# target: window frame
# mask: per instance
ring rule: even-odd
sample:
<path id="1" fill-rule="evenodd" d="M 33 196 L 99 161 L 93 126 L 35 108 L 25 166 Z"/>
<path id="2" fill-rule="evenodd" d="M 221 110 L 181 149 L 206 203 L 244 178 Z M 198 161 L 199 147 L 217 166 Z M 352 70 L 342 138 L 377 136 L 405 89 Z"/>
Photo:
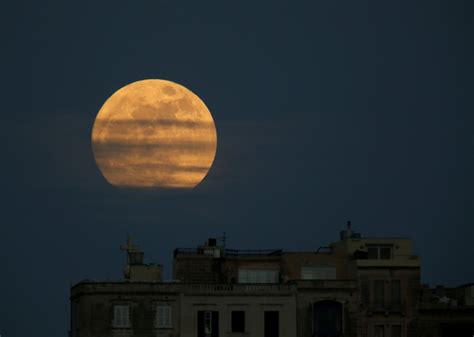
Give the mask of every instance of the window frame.
<path id="1" fill-rule="evenodd" d="M 371 326 L 371 330 L 369 336 L 374 337 L 379 337 L 376 333 L 378 328 L 382 328 L 382 336 L 380 337 L 395 337 L 393 333 L 393 329 L 398 326 L 400 333 L 399 337 L 405 337 L 406 335 L 406 325 L 404 322 L 398 321 L 382 321 L 380 322 L 374 322 Z"/>
<path id="2" fill-rule="evenodd" d="M 403 304 L 402 293 L 402 281 L 399 279 L 392 279 L 390 282 L 390 299 L 391 305 L 393 309 L 401 309 Z M 393 284 L 397 284 L 396 288 Z M 394 300 L 397 299 L 397 301 Z"/>
<path id="3" fill-rule="evenodd" d="M 367 253 L 368 259 L 377 260 L 388 260 L 393 259 L 393 251 L 394 245 L 392 244 L 366 244 L 367 249 Z M 389 251 L 389 256 L 387 257 L 382 257 L 382 249 L 388 249 Z M 370 257 L 370 252 L 368 252 L 372 249 L 376 249 L 376 257 Z"/>
<path id="4" fill-rule="evenodd" d="M 384 310 L 385 308 L 386 299 L 385 288 L 385 283 L 386 283 L 384 279 L 375 279 L 377 280 L 373 280 L 372 290 L 373 298 L 371 302 L 372 305 L 375 310 Z M 381 285 L 381 289 L 377 289 L 377 285 Z M 380 292 L 381 298 L 378 298 L 379 290 Z"/>
<path id="5" fill-rule="evenodd" d="M 155 327 L 159 329 L 173 328 L 173 322 L 172 307 L 170 304 L 164 303 L 158 303 L 156 306 L 155 323 Z"/>
<path id="6" fill-rule="evenodd" d="M 231 332 L 234 333 L 245 333 L 246 331 L 246 314 L 245 310 L 232 310 L 231 313 Z M 242 325 L 241 329 L 238 328 L 236 320 L 240 322 Z M 242 317 L 237 318 L 236 315 L 242 315 Z"/>
<path id="7" fill-rule="evenodd" d="M 238 283 L 249 284 L 262 284 L 269 283 L 273 284 L 279 282 L 280 270 L 276 268 L 270 269 L 271 268 L 265 269 L 239 268 L 238 273 Z"/>
<path id="8" fill-rule="evenodd" d="M 403 325 L 401 324 L 391 324 L 390 327 L 390 336 L 393 337 L 402 337 L 404 336 L 403 331 Z M 400 333 L 399 336 L 394 336 L 394 328 L 397 327 L 400 329 Z"/>
<path id="9" fill-rule="evenodd" d="M 115 304 L 113 307 L 113 314 L 112 327 L 115 328 L 129 328 L 131 327 L 130 316 L 130 305 L 124 304 Z"/>
<path id="10" fill-rule="evenodd" d="M 322 265 L 324 266 L 302 266 L 300 269 L 300 276 L 302 280 L 333 280 L 337 279 L 337 271 L 336 266 L 326 266 Z M 326 277 L 318 277 L 322 275 Z M 305 276 L 309 276 L 310 277 L 305 277 Z"/>
<path id="11" fill-rule="evenodd" d="M 207 334 L 212 334 L 212 311 L 207 310 L 205 311 L 204 312 L 204 332 L 207 336 Z M 208 321 L 209 325 L 206 324 Z"/>
<path id="12" fill-rule="evenodd" d="M 376 337 L 386 337 L 385 330 L 385 324 L 375 324 L 373 327 L 373 336 Z M 382 336 L 378 335 L 377 333 L 377 329 L 378 329 L 381 328 Z"/>

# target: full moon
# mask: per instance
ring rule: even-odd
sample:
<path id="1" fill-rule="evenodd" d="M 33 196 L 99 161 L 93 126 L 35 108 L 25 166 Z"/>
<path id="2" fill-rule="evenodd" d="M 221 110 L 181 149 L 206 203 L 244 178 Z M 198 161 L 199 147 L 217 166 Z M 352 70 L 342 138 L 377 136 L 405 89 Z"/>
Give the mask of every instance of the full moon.
<path id="1" fill-rule="evenodd" d="M 120 89 L 107 99 L 97 114 L 92 131 L 92 148 L 95 160 L 102 174 L 109 183 L 117 187 L 148 188 L 191 189 L 198 185 L 206 176 L 214 160 L 217 146 L 216 128 L 210 111 L 199 97 L 183 86 L 167 80 L 152 79 L 134 82 Z"/>

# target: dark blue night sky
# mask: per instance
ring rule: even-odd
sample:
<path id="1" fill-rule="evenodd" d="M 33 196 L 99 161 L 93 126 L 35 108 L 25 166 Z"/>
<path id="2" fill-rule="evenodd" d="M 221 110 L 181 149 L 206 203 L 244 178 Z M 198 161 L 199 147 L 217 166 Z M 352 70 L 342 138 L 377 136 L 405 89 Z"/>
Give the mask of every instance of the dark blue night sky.
<path id="1" fill-rule="evenodd" d="M 164 264 L 167 278 L 171 277 L 172 250 L 177 247 L 195 247 L 208 237 L 227 233 L 229 248 L 280 248 L 288 250 L 314 250 L 336 240 L 347 219 L 352 221 L 354 229 L 367 236 L 404 236 L 413 238 L 415 253 L 421 255 L 423 283 L 453 285 L 473 282 L 474 232 L 474 95 L 474 3 L 470 1 L 409 0 L 395 1 L 366 0 L 258 1 L 190 1 L 171 0 L 103 1 L 21 1 L 2 6 L 2 96 L 1 121 L 3 153 L 1 158 L 2 210 L 0 253 L 3 262 L 0 274 L 0 333 L 4 337 L 66 337 L 69 323 L 69 286 L 83 279 L 119 279 L 125 258 L 119 247 L 130 233 L 144 250 L 146 261 Z M 216 160 L 206 180 L 194 190 L 148 192 L 117 189 L 107 184 L 94 163 L 90 138 L 94 118 L 104 101 L 119 88 L 131 82 L 148 78 L 168 79 L 187 86 L 205 101 L 215 119 L 219 140 Z"/>

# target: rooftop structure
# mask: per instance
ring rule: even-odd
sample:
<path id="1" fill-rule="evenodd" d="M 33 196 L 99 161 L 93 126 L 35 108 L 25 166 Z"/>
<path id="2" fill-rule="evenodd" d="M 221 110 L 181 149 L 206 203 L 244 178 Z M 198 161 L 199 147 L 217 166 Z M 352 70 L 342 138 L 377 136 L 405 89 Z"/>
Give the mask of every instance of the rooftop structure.
<path id="1" fill-rule="evenodd" d="M 340 233 L 340 240 L 312 251 L 300 252 L 289 252 L 277 249 L 238 250 L 226 248 L 224 240 L 210 239 L 196 248 L 178 248 L 173 251 L 173 282 L 162 282 L 162 265 L 144 264 L 143 252 L 129 241 L 121 248 L 127 252 L 127 263 L 124 269 L 124 280 L 119 282 L 82 281 L 71 288 L 71 337 L 100 337 L 113 336 L 128 337 L 171 336 L 192 337 L 247 336 L 262 337 L 419 337 L 452 337 L 447 331 L 456 331 L 456 337 L 471 337 L 474 332 L 474 287 L 470 285 L 450 289 L 440 288 L 434 290 L 420 284 L 420 258 L 413 254 L 411 241 L 406 238 L 366 238 L 354 232 L 349 222 L 347 228 Z"/>

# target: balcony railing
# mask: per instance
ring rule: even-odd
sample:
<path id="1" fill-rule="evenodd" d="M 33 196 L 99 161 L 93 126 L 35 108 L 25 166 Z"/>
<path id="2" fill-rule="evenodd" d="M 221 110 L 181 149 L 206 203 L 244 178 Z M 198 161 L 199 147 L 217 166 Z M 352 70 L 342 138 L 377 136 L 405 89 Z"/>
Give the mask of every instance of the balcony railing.
<path id="1" fill-rule="evenodd" d="M 225 255 L 230 256 L 278 256 L 282 255 L 282 250 L 280 249 L 274 249 L 254 250 L 243 250 L 229 249 L 225 249 Z"/>
<path id="2" fill-rule="evenodd" d="M 282 249 L 273 249 L 251 250 L 224 249 L 224 255 L 227 256 L 243 256 L 241 257 L 248 256 L 282 256 Z M 203 253 L 206 250 L 199 248 L 176 248 L 174 251 L 174 258 L 178 255 L 207 255 Z"/>
<path id="3" fill-rule="evenodd" d="M 119 292 L 150 293 L 169 293 L 204 294 L 232 295 L 236 294 L 243 295 L 252 295 L 257 296 L 263 294 L 287 294 L 291 293 L 297 289 L 296 284 L 274 284 L 270 283 L 262 284 L 239 284 L 185 283 L 142 283 L 108 282 L 89 281 L 86 283 L 80 283 L 74 287 L 73 292 L 81 293 L 108 292 L 115 293 Z"/>
<path id="4" fill-rule="evenodd" d="M 374 312 L 396 313 L 404 312 L 405 306 L 403 302 L 385 303 L 379 303 L 371 302 L 368 307 L 369 311 Z"/>
<path id="5" fill-rule="evenodd" d="M 326 289 L 349 289 L 357 287 L 357 282 L 354 280 L 299 280 L 295 281 L 299 288 L 304 289 L 313 289 L 317 288 Z"/>
<path id="6" fill-rule="evenodd" d="M 183 292 L 202 293 L 241 293 L 252 294 L 271 293 L 290 292 L 297 288 L 291 284 L 185 284 L 183 288 Z"/>

